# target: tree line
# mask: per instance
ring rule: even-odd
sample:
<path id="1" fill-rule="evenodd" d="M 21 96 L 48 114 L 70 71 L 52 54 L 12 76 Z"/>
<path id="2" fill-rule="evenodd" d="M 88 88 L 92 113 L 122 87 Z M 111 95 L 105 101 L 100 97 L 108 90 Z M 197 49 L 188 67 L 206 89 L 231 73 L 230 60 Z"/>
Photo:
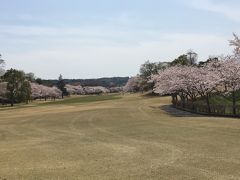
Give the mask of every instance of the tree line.
<path id="1" fill-rule="evenodd" d="M 124 87 L 124 91 L 127 92 L 137 92 L 142 91 L 140 92 L 149 91 L 154 92 L 153 90 L 155 84 L 153 80 L 153 75 L 157 75 L 160 71 L 168 68 L 174 66 L 190 66 L 195 65 L 197 64 L 198 54 L 192 50 L 191 49 L 186 52 L 187 53 L 181 55 L 172 61 L 170 62 L 150 62 L 149 60 L 140 66 L 139 73 L 138 75 L 131 77 L 130 77 L 128 81 Z M 199 65 L 203 65 L 207 62 L 200 62 Z M 210 60 L 214 58 L 209 58 L 208 62 L 209 61 L 212 61 Z"/>
<path id="2" fill-rule="evenodd" d="M 234 39 L 230 41 L 230 46 L 234 47 L 233 54 L 225 56 L 213 57 L 210 58 L 206 61 L 197 63 L 197 53 L 194 53 L 192 50 L 185 54 L 180 56 L 171 62 L 157 63 L 152 63 L 148 61 L 141 66 L 140 70 L 140 74 L 134 77 L 130 78 L 126 86 L 125 87 L 127 91 L 133 91 L 131 92 L 142 91 L 146 87 L 147 90 L 151 90 L 153 93 L 161 95 L 168 95 L 172 96 L 172 101 L 175 106 L 177 104 L 184 108 L 185 106 L 191 104 L 192 109 L 200 100 L 206 107 L 206 112 L 210 113 L 213 111 L 210 99 L 220 96 L 225 97 L 225 101 L 230 100 L 232 104 L 231 107 L 232 108 L 231 112 L 232 116 L 237 114 L 237 105 L 240 95 L 240 38 L 234 33 Z M 224 106 L 226 102 L 222 101 L 220 105 Z"/>
<path id="3" fill-rule="evenodd" d="M 232 104 L 232 114 L 236 115 L 237 96 L 240 91 L 240 40 L 237 35 L 234 34 L 234 40 L 230 40 L 230 45 L 234 47 L 234 52 L 232 55 L 224 56 L 207 61 L 205 64 L 201 64 L 198 66 L 194 65 L 190 66 L 174 66 L 158 72 L 159 73 L 153 76 L 154 86 L 154 92 L 163 95 L 168 94 L 172 96 L 172 100 L 174 104 L 178 102 L 178 96 L 180 99 L 180 101 L 183 107 L 185 106 L 186 102 L 194 104 L 200 98 L 204 100 L 207 107 L 208 113 L 211 113 L 210 98 L 216 95 L 230 97 Z"/>
<path id="4" fill-rule="evenodd" d="M 64 96 L 75 95 L 99 95 L 105 93 L 117 93 L 122 91 L 123 87 L 113 87 L 112 85 L 108 88 L 101 86 L 83 86 L 77 81 L 72 82 L 72 84 L 68 84 L 65 82 L 71 82 L 64 79 L 62 75 L 60 75 L 57 81 L 56 79 L 52 85 L 51 80 L 48 81 L 38 78 L 37 79 L 33 73 L 26 73 L 22 71 L 14 69 L 10 69 L 5 71 L 4 66 L 5 68 L 5 61 L 0 56 L 0 102 L 2 105 L 11 104 L 12 107 L 16 103 L 23 103 L 21 102 L 30 103 L 28 102 L 38 99 L 47 101 L 48 99 L 53 100 L 57 99 L 64 98 Z M 110 82 L 113 79 L 115 79 L 116 82 L 119 81 L 122 83 L 122 81 L 126 81 L 126 78 L 119 78 L 118 77 L 114 78 L 102 78 L 102 80 L 106 79 Z"/>
<path id="5" fill-rule="evenodd" d="M 12 68 L 6 71 L 5 72 L 3 64 L 6 62 L 5 61 L 1 59 L 1 68 L 0 70 L 2 73 L 0 77 L 0 100 L 1 104 L 11 104 L 12 107 L 15 103 L 19 103 L 23 102 L 28 103 L 33 100 L 37 98 L 44 99 L 51 98 L 55 99 L 56 98 L 63 97 L 64 93 L 66 92 L 64 87 L 62 87 L 66 85 L 64 83 L 60 78 L 59 80 L 58 87 L 50 87 L 39 84 L 36 82 L 33 73 L 24 73 L 24 71 L 17 70 Z"/>
<path id="6" fill-rule="evenodd" d="M 121 87 L 125 85 L 129 78 L 130 77 L 103 77 L 105 78 L 87 79 L 68 79 L 64 78 L 64 82 L 67 84 L 75 85 L 76 84 L 80 84 L 83 86 L 101 86 L 107 88 L 117 87 Z M 47 79 L 36 78 L 36 82 L 39 84 L 41 84 L 47 86 L 57 86 L 58 80 L 59 79 L 51 79 L 47 80 Z"/>

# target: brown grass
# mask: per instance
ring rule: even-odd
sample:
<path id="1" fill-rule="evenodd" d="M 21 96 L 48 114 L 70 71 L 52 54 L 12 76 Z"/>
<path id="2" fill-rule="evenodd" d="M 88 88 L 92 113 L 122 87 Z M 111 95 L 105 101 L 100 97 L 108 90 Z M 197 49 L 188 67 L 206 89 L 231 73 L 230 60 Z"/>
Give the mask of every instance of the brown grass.
<path id="1" fill-rule="evenodd" d="M 205 117 L 182 112 L 169 107 L 169 98 L 148 98 L 137 95 L 125 95 L 122 99 L 82 104 L 68 104 L 33 107 L 0 111 L 0 179 L 107 179 L 240 179 L 240 140 L 240 119 Z"/>

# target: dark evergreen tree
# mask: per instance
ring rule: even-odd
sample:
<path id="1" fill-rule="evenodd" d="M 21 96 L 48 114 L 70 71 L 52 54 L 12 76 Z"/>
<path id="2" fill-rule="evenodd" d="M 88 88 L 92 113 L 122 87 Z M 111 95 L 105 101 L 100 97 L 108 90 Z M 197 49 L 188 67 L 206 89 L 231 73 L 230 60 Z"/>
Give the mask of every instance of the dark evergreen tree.
<path id="1" fill-rule="evenodd" d="M 3 77 L 4 81 L 7 82 L 7 88 L 8 92 L 7 93 L 7 97 L 10 101 L 11 102 L 11 106 L 13 106 L 13 104 L 17 102 L 21 102 L 30 100 L 31 92 L 31 88 L 29 83 L 25 78 L 24 72 L 16 70 L 17 69 L 9 69 L 11 70 L 7 70 Z"/>
<path id="2" fill-rule="evenodd" d="M 183 65 L 188 65 L 186 66 L 191 65 L 188 59 L 187 55 L 184 54 L 180 56 L 176 59 L 174 60 L 170 63 L 170 66 Z"/>
<path id="3" fill-rule="evenodd" d="M 37 82 L 35 83 L 42 84 L 43 84 L 43 82 L 41 78 L 37 78 L 35 81 Z"/>
<path id="4" fill-rule="evenodd" d="M 65 87 L 66 84 L 65 83 L 63 78 L 61 74 L 60 75 L 58 79 L 57 86 L 62 92 L 62 98 L 64 98 L 64 96 L 68 95 L 67 91 Z"/>

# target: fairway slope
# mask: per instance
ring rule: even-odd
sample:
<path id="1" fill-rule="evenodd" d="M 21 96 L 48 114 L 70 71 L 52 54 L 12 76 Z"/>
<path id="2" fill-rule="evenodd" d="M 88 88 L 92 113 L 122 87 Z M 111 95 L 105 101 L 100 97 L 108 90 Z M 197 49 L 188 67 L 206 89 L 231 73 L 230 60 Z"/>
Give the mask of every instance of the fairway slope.
<path id="1" fill-rule="evenodd" d="M 240 123 L 239 119 L 206 117 L 180 111 L 172 108 L 168 97 L 146 97 L 138 95 L 119 95 L 112 97 L 103 97 L 108 100 L 98 101 L 90 100 L 99 97 L 86 97 L 83 104 L 75 97 L 62 103 L 59 101 L 38 106 L 0 111 L 0 179 L 97 179 L 171 179 L 240 179 L 240 152 Z"/>

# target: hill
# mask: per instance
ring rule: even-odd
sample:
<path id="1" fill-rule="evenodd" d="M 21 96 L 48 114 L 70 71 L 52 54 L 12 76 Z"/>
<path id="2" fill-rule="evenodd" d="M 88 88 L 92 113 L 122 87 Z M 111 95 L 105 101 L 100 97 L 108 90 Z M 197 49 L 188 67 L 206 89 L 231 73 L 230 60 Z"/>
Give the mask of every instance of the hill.
<path id="1" fill-rule="evenodd" d="M 124 86 L 127 82 L 129 78 L 130 77 L 103 77 L 105 78 L 89 79 L 65 79 L 63 80 L 67 83 L 65 84 L 76 84 L 80 83 L 83 86 L 102 86 L 107 88 L 112 87 Z M 52 79 L 54 80 L 42 80 L 43 84 L 49 86 L 51 86 L 56 85 L 58 80 L 56 79 Z"/>

